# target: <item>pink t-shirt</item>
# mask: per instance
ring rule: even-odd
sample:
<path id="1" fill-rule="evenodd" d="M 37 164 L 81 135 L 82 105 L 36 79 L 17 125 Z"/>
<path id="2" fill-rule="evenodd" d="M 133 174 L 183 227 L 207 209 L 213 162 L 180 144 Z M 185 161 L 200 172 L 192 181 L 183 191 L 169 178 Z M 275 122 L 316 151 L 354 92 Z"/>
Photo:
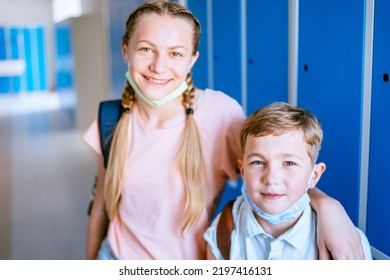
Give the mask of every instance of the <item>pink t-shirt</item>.
<path id="1" fill-rule="evenodd" d="M 120 259 L 204 259 L 206 244 L 203 238 L 203 234 L 209 225 L 209 218 L 208 209 L 212 208 L 215 200 L 221 192 L 228 178 L 237 180 L 237 160 L 240 154 L 239 135 L 240 126 L 246 117 L 241 107 L 235 100 L 221 92 L 206 89 L 194 113 L 195 118 L 201 137 L 202 146 L 206 169 L 205 179 L 206 183 L 207 209 L 204 210 L 199 222 L 196 226 L 182 233 L 182 228 L 184 216 L 185 188 L 180 175 L 176 167 L 175 157 L 179 147 L 185 123 L 166 129 L 149 128 L 140 117 L 136 105 L 132 111 L 129 124 L 130 148 L 127 163 L 122 197 L 116 217 L 110 222 L 108 232 L 108 240 L 116 256 Z M 101 154 L 97 121 L 95 120 L 84 135 L 84 139 L 97 153 Z"/>

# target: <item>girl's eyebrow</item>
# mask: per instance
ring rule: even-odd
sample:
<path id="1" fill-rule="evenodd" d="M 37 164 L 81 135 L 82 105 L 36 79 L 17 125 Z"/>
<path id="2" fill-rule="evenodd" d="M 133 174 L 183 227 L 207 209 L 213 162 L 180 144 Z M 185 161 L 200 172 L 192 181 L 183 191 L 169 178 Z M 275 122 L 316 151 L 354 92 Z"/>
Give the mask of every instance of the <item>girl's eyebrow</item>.
<path id="1" fill-rule="evenodd" d="M 142 39 L 138 41 L 137 40 L 136 44 L 145 43 L 150 45 L 154 47 L 156 47 L 156 45 L 150 41 L 145 39 Z M 182 45 L 176 45 L 169 47 L 169 49 L 186 49 L 186 47 Z"/>

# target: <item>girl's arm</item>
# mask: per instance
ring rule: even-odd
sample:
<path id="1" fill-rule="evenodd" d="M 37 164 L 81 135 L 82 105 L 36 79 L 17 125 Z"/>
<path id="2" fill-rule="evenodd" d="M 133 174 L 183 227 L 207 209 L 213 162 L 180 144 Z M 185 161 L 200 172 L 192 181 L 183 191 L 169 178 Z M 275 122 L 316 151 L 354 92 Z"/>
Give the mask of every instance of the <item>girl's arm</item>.
<path id="1" fill-rule="evenodd" d="M 107 230 L 108 222 L 108 217 L 105 208 L 103 192 L 104 179 L 105 175 L 105 171 L 102 158 L 99 161 L 98 175 L 95 196 L 89 220 L 87 235 L 87 242 L 86 255 L 87 259 L 96 259 L 102 242 Z"/>
<path id="2" fill-rule="evenodd" d="M 213 253 L 212 254 L 211 246 L 210 248 L 209 244 L 207 244 L 206 255 L 206 259 L 209 260 L 216 260 L 216 259 Z"/>
<path id="3" fill-rule="evenodd" d="M 319 259 L 365 259 L 360 236 L 354 225 L 348 216 L 343 207 L 338 201 L 328 196 L 317 188 L 313 188 L 308 191 L 311 199 L 311 206 L 317 214 L 317 244 L 319 251 Z"/>

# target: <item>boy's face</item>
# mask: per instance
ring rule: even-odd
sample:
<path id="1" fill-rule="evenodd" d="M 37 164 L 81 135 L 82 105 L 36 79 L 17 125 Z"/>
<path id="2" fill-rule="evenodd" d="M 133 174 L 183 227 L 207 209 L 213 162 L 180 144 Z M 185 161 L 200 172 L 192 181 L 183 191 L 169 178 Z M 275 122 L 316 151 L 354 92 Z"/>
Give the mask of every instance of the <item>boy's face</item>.
<path id="1" fill-rule="evenodd" d="M 248 194 L 251 200 L 256 204 L 264 211 L 271 214 L 280 214 L 292 206 L 305 192 L 307 188 L 314 188 L 325 169 L 325 164 L 319 163 L 313 166 L 306 149 L 307 144 L 304 141 L 302 131 L 297 130 L 288 132 L 278 136 L 271 135 L 260 137 L 248 136 L 242 160 L 239 160 L 241 174 L 246 185 Z"/>

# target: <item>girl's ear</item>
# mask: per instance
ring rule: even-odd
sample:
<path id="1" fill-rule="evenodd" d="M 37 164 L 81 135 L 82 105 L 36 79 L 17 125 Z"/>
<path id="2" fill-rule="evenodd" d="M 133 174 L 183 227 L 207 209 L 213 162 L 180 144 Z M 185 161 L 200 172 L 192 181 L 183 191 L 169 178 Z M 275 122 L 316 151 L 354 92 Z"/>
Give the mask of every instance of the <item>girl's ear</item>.
<path id="1" fill-rule="evenodd" d="M 191 59 L 190 67 L 189 68 L 189 72 L 190 72 L 193 66 L 196 62 L 199 56 L 199 51 L 197 51 L 196 54 L 193 55 Z"/>
<path id="2" fill-rule="evenodd" d="M 309 188 L 314 188 L 317 184 L 321 177 L 323 173 L 326 169 L 326 167 L 325 163 L 321 162 L 320 162 L 316 164 L 314 168 L 312 179 L 310 183 Z"/>
<path id="3" fill-rule="evenodd" d="M 127 54 L 128 56 L 127 52 L 127 48 L 126 44 L 122 41 L 121 46 L 122 53 L 122 57 L 124 61 L 127 61 L 128 59 Z"/>

